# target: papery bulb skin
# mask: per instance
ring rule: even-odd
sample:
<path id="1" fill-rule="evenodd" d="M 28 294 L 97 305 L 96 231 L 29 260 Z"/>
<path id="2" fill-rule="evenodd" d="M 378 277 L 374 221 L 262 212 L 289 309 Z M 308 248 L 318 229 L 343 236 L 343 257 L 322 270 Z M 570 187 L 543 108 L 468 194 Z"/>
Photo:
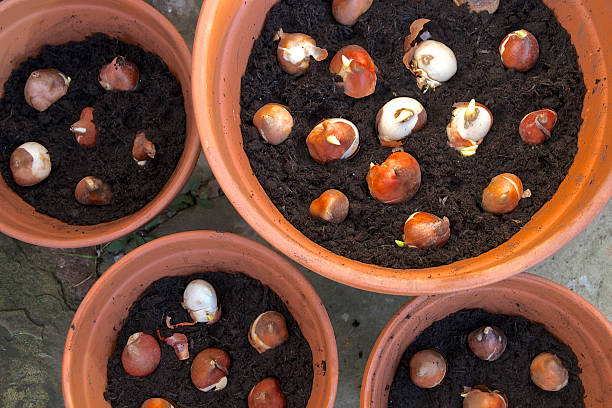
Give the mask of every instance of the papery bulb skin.
<path id="1" fill-rule="evenodd" d="M 352 157 L 357 153 L 359 146 L 359 132 L 356 126 L 351 122 L 345 119 L 338 118 L 324 120 L 317 124 L 309 134 L 306 139 L 308 150 L 312 158 L 318 163 L 322 164 L 334 161 L 340 159 L 348 159 Z"/>
<path id="2" fill-rule="evenodd" d="M 24 97 L 27 104 L 40 112 L 47 110 L 51 105 L 63 97 L 67 93 L 71 78 L 56 69 L 40 69 L 32 72 L 27 81 L 24 88 Z"/>
<path id="3" fill-rule="evenodd" d="M 506 68 L 521 72 L 527 71 L 535 65 L 539 57 L 539 45 L 535 36 L 526 30 L 522 29 L 513 32 L 509 34 L 504 38 L 499 47 L 499 51 L 502 63 Z"/>
<path id="4" fill-rule="evenodd" d="M 375 92 L 377 77 L 377 68 L 369 54 L 363 47 L 356 45 L 348 45 L 339 50 L 333 58 L 330 64 L 330 72 L 341 77 L 343 82 L 337 84 L 343 87 L 344 93 L 348 96 L 359 99 L 370 95 Z"/>
<path id="5" fill-rule="evenodd" d="M 278 41 L 277 55 L 277 59 L 282 69 L 290 75 L 298 76 L 304 74 L 308 69 L 310 65 L 310 58 L 312 57 L 317 61 L 321 61 L 327 58 L 328 54 L 327 50 L 316 46 L 315 40 L 311 37 L 302 33 L 285 33 L 281 27 L 274 37 L 274 41 Z"/>
<path id="6" fill-rule="evenodd" d="M 381 164 L 376 164 L 371 163 L 366 179 L 370 193 L 377 200 L 383 203 L 390 204 L 398 204 L 409 200 L 415 195 L 421 183 L 421 173 L 419 164 L 414 157 L 407 153 L 403 152 L 394 152 Z"/>
<path id="7" fill-rule="evenodd" d="M 324 192 L 316 199 L 311 204 L 309 210 L 311 217 L 335 224 L 339 224 L 345 220 L 348 214 L 349 208 L 349 201 L 345 194 L 338 190 L 334 189 L 329 189 Z"/>
<path id="8" fill-rule="evenodd" d="M 516 207 L 520 199 L 530 197 L 531 193 L 530 190 L 524 190 L 521 180 L 515 175 L 510 173 L 503 173 L 493 178 L 488 186 L 483 190 L 482 199 L 482 206 L 485 211 L 498 215 L 512 212 Z"/>
<path id="9" fill-rule="evenodd" d="M 333 0 L 332 5 L 332 13 L 336 21 L 344 25 L 350 26 L 355 24 L 360 16 L 363 15 L 371 6 L 374 0 Z"/>

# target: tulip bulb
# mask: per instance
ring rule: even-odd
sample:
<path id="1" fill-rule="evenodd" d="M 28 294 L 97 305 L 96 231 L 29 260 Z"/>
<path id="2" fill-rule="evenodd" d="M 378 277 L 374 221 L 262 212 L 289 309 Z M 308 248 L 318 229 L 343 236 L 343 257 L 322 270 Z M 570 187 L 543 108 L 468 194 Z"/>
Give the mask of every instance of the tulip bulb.
<path id="1" fill-rule="evenodd" d="M 108 91 L 131 91 L 136 89 L 139 79 L 139 68 L 133 63 L 128 61 L 122 56 L 117 56 L 108 64 L 102 67 L 99 73 L 99 82 L 102 87 Z"/>
<path id="2" fill-rule="evenodd" d="M 506 396 L 497 390 L 491 392 L 486 386 L 477 386 L 470 388 L 468 386 L 462 395 L 464 397 L 463 404 L 463 408 L 508 408 L 508 400 Z"/>
<path id="3" fill-rule="evenodd" d="M 468 344 L 473 353 L 482 360 L 489 361 L 495 361 L 502 355 L 506 348 L 507 342 L 506 336 L 500 328 L 493 326 L 486 326 L 475 330 L 468 335 Z"/>
<path id="4" fill-rule="evenodd" d="M 155 146 L 146 136 L 145 131 L 141 131 L 136 134 L 134 140 L 132 150 L 132 155 L 138 166 L 143 167 L 145 166 L 148 160 L 154 158 L 156 154 L 156 150 Z"/>
<path id="5" fill-rule="evenodd" d="M 317 47 L 314 39 L 306 34 L 298 33 L 285 33 L 281 27 L 274 37 L 274 41 L 279 41 L 277 51 L 277 59 L 282 69 L 289 74 L 297 76 L 301 75 L 310 67 L 310 56 L 317 61 L 321 61 L 327 58 L 328 54 L 327 50 Z"/>
<path id="6" fill-rule="evenodd" d="M 354 25 L 359 17 L 363 14 L 371 7 L 373 0 L 333 0 L 332 5 L 332 13 L 337 22 L 344 25 Z"/>
<path id="7" fill-rule="evenodd" d="M 286 140 L 291 132 L 294 122 L 288 108 L 283 105 L 275 103 L 268 103 L 259 109 L 255 114 L 253 118 L 253 123 L 259 132 L 262 138 L 267 142 L 273 145 L 277 145 Z"/>
<path id="8" fill-rule="evenodd" d="M 47 149 L 37 142 L 26 142 L 13 151 L 10 157 L 10 167 L 15 183 L 21 186 L 32 186 L 42 181 L 48 177 L 52 168 L 50 156 Z"/>
<path id="9" fill-rule="evenodd" d="M 522 72 L 531 69 L 536 63 L 539 57 L 539 45 L 535 36 L 526 30 L 522 29 L 513 32 L 509 34 L 504 38 L 499 47 L 499 51 L 502 63 L 507 68 Z"/>
<path id="10" fill-rule="evenodd" d="M 495 214 L 503 214 L 511 212 L 515 209 L 518 203 L 521 198 L 527 198 L 531 196 L 531 190 L 523 190 L 523 186 L 521 180 L 513 174 L 509 173 L 503 173 L 493 178 L 488 186 L 484 190 L 482 196 L 482 206 L 485 211 Z"/>
<path id="11" fill-rule="evenodd" d="M 491 112 L 484 105 L 477 103 L 473 99 L 468 103 L 463 102 L 455 104 L 455 108 L 452 113 L 451 121 L 447 126 L 446 130 L 449 146 L 454 148 L 464 156 L 471 156 L 475 154 L 478 147 L 488 133 L 493 123 L 493 118 Z"/>
<path id="12" fill-rule="evenodd" d="M 266 351 L 277 347 L 288 339 L 288 332 L 285 319 L 281 313 L 274 311 L 268 311 L 261 314 L 255 319 L 250 328 L 248 336 L 249 343 L 261 354 Z"/>
<path id="13" fill-rule="evenodd" d="M 425 124 L 427 120 L 427 114 L 423 106 L 417 100 L 407 97 L 399 97 L 391 100 L 384 105 L 379 111 L 376 118 L 376 125 L 378 133 L 378 137 L 382 146 L 391 147 L 396 147 L 401 145 L 401 140 L 413 133 L 421 129 Z"/>
<path id="14" fill-rule="evenodd" d="M 498 8 L 499 4 L 499 0 L 454 0 L 455 5 L 461 6 L 467 3 L 470 11 L 478 13 L 486 11 L 490 14 L 493 14 Z"/>
<path id="15" fill-rule="evenodd" d="M 533 382 L 540 388 L 546 391 L 558 391 L 565 387 L 568 384 L 569 374 L 567 370 L 563 365 L 562 361 L 554 354 L 545 352 L 538 355 L 533 359 L 530 368 L 530 375 Z"/>
<path id="16" fill-rule="evenodd" d="M 457 71 L 457 63 L 455 55 L 451 49 L 443 43 L 433 40 L 427 40 L 420 43 L 411 51 L 412 55 L 408 65 L 409 69 L 416 77 L 417 85 L 426 92 L 427 90 L 435 88 L 451 79 Z"/>
<path id="17" fill-rule="evenodd" d="M 359 147 L 359 132 L 356 126 L 351 122 L 345 119 L 337 118 L 323 120 L 315 126 L 306 139 L 306 143 L 311 157 L 317 162 L 323 164 L 339 159 L 348 159 L 355 155 Z"/>
<path id="18" fill-rule="evenodd" d="M 348 214 L 349 206 L 349 201 L 345 194 L 338 190 L 330 189 L 324 192 L 316 199 L 311 204 L 309 210 L 311 217 L 335 224 L 342 223 Z"/>
<path id="19" fill-rule="evenodd" d="M 341 77 L 343 82 L 337 84 L 343 87 L 345 95 L 355 98 L 362 98 L 371 94 L 375 91 L 377 76 L 376 77 L 377 68 L 369 54 L 363 47 L 356 45 L 348 45 L 339 50 L 333 58 L 329 68 L 330 72 Z"/>
<path id="20" fill-rule="evenodd" d="M 201 279 L 197 279 L 190 282 L 187 286 L 184 292 L 183 297 L 182 307 L 187 310 L 194 321 L 212 324 L 219 320 L 221 312 L 218 306 L 217 296 L 214 287 L 207 281 Z"/>
<path id="21" fill-rule="evenodd" d="M 24 87 L 24 94 L 25 100 L 28 105 L 41 112 L 46 110 L 55 102 L 64 96 L 67 92 L 71 79 L 61 72 L 55 69 L 41 69 L 31 73 Z"/>
<path id="22" fill-rule="evenodd" d="M 427 349 L 415 353 L 411 358 L 409 363 L 410 371 L 410 377 L 412 381 L 417 387 L 424 388 L 432 388 L 442 383 L 445 377 L 447 370 L 447 366 L 446 361 L 442 354 L 435 350 Z"/>
<path id="23" fill-rule="evenodd" d="M 159 345 L 153 336 L 140 332 L 132 334 L 129 338 L 121 356 L 122 365 L 128 375 L 136 377 L 144 377 L 149 375 L 158 367 L 161 357 L 161 351 Z"/>
<path id="24" fill-rule="evenodd" d="M 403 243 L 409 247 L 422 249 L 426 248 L 443 246 L 448 240 L 450 236 L 450 223 L 447 217 L 440 218 L 432 214 L 424 212 L 415 212 L 406 220 L 403 228 L 404 232 L 403 237 Z"/>
<path id="25" fill-rule="evenodd" d="M 419 164 L 414 157 L 407 153 L 403 152 L 394 152 L 381 164 L 370 164 L 370 168 L 367 174 L 366 179 L 370 193 L 378 201 L 389 204 L 395 204 L 407 201 L 415 195 L 421 183 L 421 173 Z"/>
<path id="26" fill-rule="evenodd" d="M 92 176 L 87 176 L 79 181 L 79 182 L 75 188 L 75 197 L 78 202 L 84 205 L 107 205 L 111 203 L 112 197 L 112 192 L 109 186 L 101 180 Z"/>
<path id="27" fill-rule="evenodd" d="M 253 387 L 248 396 L 248 408 L 286 408 L 286 399 L 280 388 L 280 384 L 278 380 L 272 377 L 268 377 L 258 383 Z"/>
<path id="28" fill-rule="evenodd" d="M 227 377 L 229 373 L 230 360 L 229 356 L 225 351 L 215 348 L 207 348 L 200 352 L 194 359 L 191 366 L 191 376 L 192 382 L 197 389 L 204 392 L 219 391 L 225 388 L 228 382 Z"/>
<path id="29" fill-rule="evenodd" d="M 519 127 L 519 135 L 524 142 L 531 145 L 538 145 L 549 139 L 557 121 L 557 114 L 554 110 L 547 108 L 528 113 L 521 121 Z"/>
<path id="30" fill-rule="evenodd" d="M 143 403 L 140 408 L 178 408 L 173 402 L 167 399 L 163 398 L 150 398 L 143 402 Z"/>
<path id="31" fill-rule="evenodd" d="M 98 131 L 93 120 L 93 116 L 94 108 L 90 107 L 84 107 L 81 113 L 79 120 L 72 125 L 71 124 L 70 130 L 74 135 L 78 144 L 87 147 L 94 147 L 97 141 L 97 135 Z"/>
<path id="32" fill-rule="evenodd" d="M 185 334 L 181 333 L 174 333 L 172 336 L 165 338 L 160 335 L 160 332 L 158 328 L 157 332 L 158 338 L 174 349 L 176 355 L 179 360 L 185 360 L 189 359 L 189 347 L 188 340 Z"/>

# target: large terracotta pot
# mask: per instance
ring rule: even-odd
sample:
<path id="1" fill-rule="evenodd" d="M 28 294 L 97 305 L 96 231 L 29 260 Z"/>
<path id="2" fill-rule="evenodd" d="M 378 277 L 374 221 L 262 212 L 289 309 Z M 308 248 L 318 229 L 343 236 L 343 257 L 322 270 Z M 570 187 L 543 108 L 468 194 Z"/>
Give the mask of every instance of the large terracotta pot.
<path id="1" fill-rule="evenodd" d="M 116 335 L 132 304 L 151 283 L 163 277 L 187 275 L 207 271 L 239 272 L 258 280 L 272 289 L 285 303 L 298 324 L 312 351 L 314 378 L 308 408 L 332 408 L 336 394 L 338 375 L 338 357 L 333 329 L 323 304 L 313 288 L 292 264 L 278 253 L 259 243 L 234 234 L 205 231 L 192 231 L 166 236 L 147 243 L 122 258 L 103 274 L 90 290 L 78 308 L 69 330 L 64 350 L 62 380 L 66 408 L 87 408 L 110 407 L 103 396 L 107 383 L 107 363 L 115 344 Z"/>
<path id="2" fill-rule="evenodd" d="M 532 321 L 544 324 L 548 331 L 570 347 L 578 359 L 582 372 L 580 376 L 585 389 L 585 407 L 590 408 L 608 408 L 612 399 L 612 324 L 594 307 L 572 291 L 549 280 L 530 274 L 523 274 L 489 286 L 449 294 L 418 297 L 411 300 L 397 312 L 380 334 L 369 357 L 361 387 L 361 408 L 387 408 L 389 389 L 403 353 L 422 331 L 436 322 L 459 310 L 471 308 L 481 308 L 490 312 L 522 316 Z"/>
<path id="3" fill-rule="evenodd" d="M 362 289 L 395 294 L 423 294 L 448 292 L 480 286 L 502 280 L 536 264 L 552 254 L 574 238 L 601 210 L 612 194 L 612 161 L 608 157 L 608 145 L 612 145 L 612 117 L 609 113 L 610 99 L 607 78 L 612 78 L 612 10 L 608 0 L 543 0 L 555 12 L 560 22 L 570 33 L 578 54 L 587 89 L 583 113 L 584 122 L 579 135 L 579 151 L 569 173 L 552 199 L 514 236 L 502 245 L 477 257 L 438 267 L 422 269 L 391 269 L 354 261 L 337 255 L 311 241 L 291 225 L 273 205 L 253 173 L 243 148 L 240 127 L 240 83 L 255 39 L 259 36 L 267 12 L 277 0 L 207 0 L 201 12 L 195 39 L 193 73 L 196 119 L 206 157 L 223 190 L 241 215 L 260 235 L 285 254 L 306 267 L 333 280 Z"/>
<path id="4" fill-rule="evenodd" d="M 126 42 L 136 44 L 162 58 L 182 85 L 187 118 L 186 139 L 183 153 L 175 170 L 158 195 L 138 212 L 114 221 L 90 226 L 73 226 L 37 212 L 20 198 L 0 176 L 0 231 L 17 239 L 41 246 L 58 247 L 83 247 L 107 242 L 133 232 L 151 220 L 175 199 L 188 180 L 198 158 L 200 146 L 195 125 L 191 95 L 191 57 L 189 49 L 181 36 L 170 22 L 152 7 L 138 0 L 3 0 L 0 5 L 0 98 L 4 91 L 4 84 L 14 69 L 29 57 L 37 54 L 44 45 L 57 45 L 72 41 L 80 41 L 94 33 L 101 32 Z"/>

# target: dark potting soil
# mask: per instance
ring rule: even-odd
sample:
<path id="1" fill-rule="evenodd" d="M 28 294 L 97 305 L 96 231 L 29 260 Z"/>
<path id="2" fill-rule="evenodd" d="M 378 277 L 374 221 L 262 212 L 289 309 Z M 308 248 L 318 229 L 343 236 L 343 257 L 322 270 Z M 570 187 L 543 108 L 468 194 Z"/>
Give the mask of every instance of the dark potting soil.
<path id="1" fill-rule="evenodd" d="M 74 225 L 90 225 L 117 219 L 135 212 L 143 207 L 157 195 L 174 171 L 184 147 L 186 120 L 181 85 L 158 56 L 144 51 L 137 46 L 125 43 L 102 34 L 97 34 L 83 41 L 56 46 L 44 46 L 38 56 L 30 58 L 13 71 L 4 88 L 4 96 L 0 103 L 0 170 L 9 187 L 39 212 Z M 19 187 L 13 180 L 9 165 L 10 155 L 18 146 L 28 141 L 39 142 L 48 149 L 52 163 L 52 171 L 47 179 L 32 187 Z M 27 105 L 22 92 L 31 71 L 44 68 L 57 68 L 72 79 L 67 94 L 45 111 L 39 112 Z M 137 90 L 129 92 L 106 92 L 98 82 L 99 69 L 119 54 L 139 66 L 140 80 Z M 100 178 L 109 185 L 113 193 L 112 204 L 104 206 L 83 206 L 74 199 L 74 188 L 82 178 L 90 175 Z M 94 122 L 98 130 L 98 142 L 93 149 L 78 145 L 69 129 L 79 118 L 82 109 L 87 106 L 94 107 Z M 131 151 L 135 133 L 141 129 L 156 146 L 156 156 L 141 169 L 133 159 Z"/>
<path id="2" fill-rule="evenodd" d="M 461 394 L 466 386 L 484 385 L 502 392 L 508 397 L 510 407 L 531 408 L 575 408 L 584 407 L 583 399 L 584 389 L 578 375 L 581 371 L 578 367 L 577 358 L 568 346 L 562 343 L 546 330 L 543 325 L 533 323 L 521 317 L 493 314 L 480 309 L 469 309 L 452 314 L 446 318 L 437 322 L 422 332 L 403 354 L 390 390 L 388 407 L 399 408 L 458 408 L 462 406 Z M 409 362 L 414 353 L 424 349 L 436 349 L 444 355 L 447 362 L 447 374 L 442 384 L 431 389 L 420 389 L 410 381 Z M 529 369 L 532 359 L 542 352 L 551 352 L 559 357 L 570 374 L 568 385 L 558 392 L 543 391 L 530 381 Z M 481 360 L 472 353 L 467 343 L 467 335 L 472 331 L 485 325 L 493 325 L 502 329 L 507 337 L 507 348 L 498 360 L 491 362 Z"/>
<path id="3" fill-rule="evenodd" d="M 185 277 L 167 277 L 154 282 L 133 305 L 117 337 L 116 346 L 108 362 L 108 387 L 104 397 L 115 408 L 138 408 L 147 398 L 162 397 L 172 399 L 180 408 L 198 408 L 207 407 L 246 408 L 248 394 L 255 384 L 268 376 L 277 378 L 286 397 L 288 408 L 302 408 L 306 406 L 311 393 L 313 374 L 311 349 L 295 321 L 278 295 L 258 281 L 241 274 L 214 272 L 197 274 Z M 222 312 L 220 320 L 211 326 L 201 324 L 174 329 L 188 337 L 190 358 L 180 362 L 171 347 L 160 343 L 162 353 L 160 365 L 151 375 L 141 378 L 130 377 L 124 371 L 121 362 L 121 354 L 129 336 L 141 331 L 155 336 L 155 330 L 161 329 L 161 336 L 168 337 L 173 332 L 165 327 L 165 317 L 170 316 L 173 323 L 191 321 L 188 314 L 181 306 L 182 295 L 187 284 L 194 279 L 205 279 L 215 287 Z M 230 355 L 230 363 L 227 387 L 221 391 L 204 393 L 196 389 L 191 382 L 190 369 L 192 361 L 199 352 L 208 347 L 220 348 Z M 286 319 L 289 335 L 288 340 L 278 347 L 260 354 L 248 343 L 248 332 L 251 324 L 259 314 L 271 310 L 281 312 Z"/>
<path id="4" fill-rule="evenodd" d="M 261 36 L 256 42 L 242 81 L 241 114 L 244 147 L 255 175 L 272 201 L 287 220 L 313 241 L 336 253 L 358 261 L 396 268 L 420 268 L 442 265 L 481 254 L 507 241 L 550 199 L 567 173 L 577 151 L 577 134 L 582 122 L 581 115 L 585 87 L 569 35 L 559 24 L 551 11 L 538 0 L 504 0 L 495 14 L 472 14 L 448 0 L 407 1 L 403 0 L 376 1 L 352 28 L 334 22 L 329 0 L 284 0 L 270 10 Z M 379 145 L 374 126 L 376 113 L 388 101 L 398 95 L 418 99 L 427 110 L 428 121 L 424 128 L 407 139 L 403 149 L 416 158 L 421 167 L 422 181 L 419 191 L 409 202 L 396 205 L 382 204 L 371 197 L 365 179 L 370 162 L 382 163 L 392 151 Z M 425 27 L 435 40 L 442 41 L 454 51 L 458 61 L 458 71 L 446 84 L 424 94 L 417 87 L 413 76 L 402 63 L 404 37 L 409 33 L 409 25 L 418 18 L 432 19 Z M 321 119 L 343 117 L 355 123 L 360 132 L 360 149 L 354 158 L 321 165 L 310 158 L 305 142 L 306 136 Z M 455 102 L 468 101 L 472 98 L 487 106 L 495 117 L 493 127 L 473 157 L 464 158 L 447 146 L 446 128 Z M 334 84 L 341 79 L 328 72 L 330 60 L 340 48 L 350 44 L 358 44 L 368 50 L 379 70 L 376 93 L 360 100 L 348 97 Z M 295 78 L 282 71 L 277 62 L 274 34 L 281 26 L 285 32 L 302 32 L 312 36 L 330 55 L 324 62 L 311 61 L 310 69 L 302 76 Z M 424 211 L 450 218 L 451 237 L 443 248 L 421 250 L 396 247 L 394 240 L 402 238 L 404 220 L 414 211 Z M 493 177 L 504 172 L 515 173 L 532 193 L 531 198 L 521 200 L 516 210 L 507 215 L 497 216 L 484 212 L 480 206 L 482 191 Z M 522 28 L 534 34 L 540 44 L 540 57 L 535 67 L 525 73 L 506 70 L 500 62 L 498 46 L 507 33 Z M 289 107 L 295 123 L 289 139 L 276 147 L 264 143 L 252 123 L 254 113 L 267 102 L 277 102 Z M 532 147 L 522 142 L 518 134 L 518 125 L 525 114 L 544 107 L 553 107 L 558 113 L 559 119 L 552 137 L 541 146 Z M 349 216 L 342 224 L 336 225 L 310 219 L 309 204 L 325 190 L 331 188 L 343 191 L 350 200 Z"/>

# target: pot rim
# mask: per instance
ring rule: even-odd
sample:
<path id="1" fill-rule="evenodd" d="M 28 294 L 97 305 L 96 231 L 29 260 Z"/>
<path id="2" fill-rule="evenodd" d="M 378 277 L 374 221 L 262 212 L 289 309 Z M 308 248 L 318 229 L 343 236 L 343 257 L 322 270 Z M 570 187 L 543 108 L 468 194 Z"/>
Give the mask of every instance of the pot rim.
<path id="1" fill-rule="evenodd" d="M 148 223 L 174 201 L 188 181 L 196 165 L 199 156 L 200 142 L 194 120 L 191 126 L 186 125 L 184 149 L 173 172 L 160 191 L 154 198 L 138 211 L 115 220 L 97 224 L 84 226 L 77 225 L 71 226 L 79 231 L 68 236 L 41 235 L 0 219 L 0 232 L 24 242 L 40 246 L 55 248 L 72 248 L 92 246 L 112 241 L 127 235 Z M 151 16 L 172 41 L 178 45 L 177 52 L 186 66 L 191 66 L 192 56 L 189 48 L 183 37 L 169 20 L 153 7 L 143 1 L 137 0 L 115 0 L 131 10 L 136 10 L 138 15 Z M 0 14 L 14 7 L 27 7 L 32 8 L 32 1 L 26 0 L 5 0 L 0 3 Z M 191 78 L 189 77 L 187 83 L 182 84 L 186 115 L 189 115 L 188 100 L 191 93 Z M 77 0 L 76 2 L 95 7 L 111 8 L 113 5 L 106 5 L 104 0 Z M 34 208 L 24 201 L 23 205 L 28 209 L 24 213 L 35 212 Z M 55 218 L 38 213 L 42 216 L 57 223 L 67 224 Z M 64 8 L 69 6 L 59 1 L 53 7 Z M 49 6 L 41 1 L 35 7 L 40 8 Z M 105 227 L 103 232 L 99 232 L 100 226 Z M 113 228 L 107 232 L 107 228 Z M 37 11 L 33 9 L 32 14 Z"/>
<path id="2" fill-rule="evenodd" d="M 405 320 L 407 316 L 412 316 L 414 312 L 433 305 L 442 297 L 449 295 L 447 294 L 420 296 L 411 299 L 399 309 L 387 323 L 379 335 L 371 351 L 367 361 L 361 385 L 360 400 L 360 407 L 366 408 L 370 406 L 366 402 L 372 399 L 373 391 L 368 385 L 373 383 L 375 376 L 375 361 L 381 359 L 385 353 L 385 349 L 392 347 L 390 343 L 398 326 Z M 476 292 L 494 289 L 503 289 L 514 283 L 524 287 L 546 290 L 552 290 L 560 293 L 578 308 L 604 328 L 612 337 L 612 323 L 596 308 L 589 302 L 573 291 L 551 280 L 529 273 L 522 273 L 491 285 L 470 289 L 470 291 Z M 428 327 L 435 322 L 431 321 Z"/>
<path id="3" fill-rule="evenodd" d="M 302 288 L 302 296 L 308 299 L 314 313 L 323 328 L 323 332 L 329 356 L 334 357 L 326 360 L 325 378 L 329 378 L 329 404 L 328 408 L 332 408 L 337 394 L 338 374 L 338 355 L 334 332 L 329 316 L 324 305 L 315 289 L 297 268 L 287 259 L 272 249 L 256 241 L 236 234 L 215 231 L 199 230 L 182 232 L 164 236 L 153 240 L 133 250 L 121 258 L 106 271 L 102 275 L 89 290 L 79 306 L 73 318 L 69 327 L 80 327 L 80 322 L 85 319 L 91 308 L 95 308 L 94 299 L 100 297 L 100 291 L 118 277 L 124 267 L 140 257 L 141 253 L 158 251 L 170 243 L 177 244 L 195 241 L 224 241 L 227 245 L 227 250 L 239 254 L 241 248 L 246 246 L 259 253 L 265 252 L 267 256 L 273 258 L 291 278 L 294 282 L 296 287 Z M 69 329 L 66 338 L 62 361 L 62 387 L 64 398 L 68 406 L 79 406 L 67 398 L 72 397 L 68 393 L 71 375 L 70 368 L 73 364 L 73 360 L 81 357 L 71 352 L 75 330 Z M 313 360 L 313 365 L 318 362 Z"/>

